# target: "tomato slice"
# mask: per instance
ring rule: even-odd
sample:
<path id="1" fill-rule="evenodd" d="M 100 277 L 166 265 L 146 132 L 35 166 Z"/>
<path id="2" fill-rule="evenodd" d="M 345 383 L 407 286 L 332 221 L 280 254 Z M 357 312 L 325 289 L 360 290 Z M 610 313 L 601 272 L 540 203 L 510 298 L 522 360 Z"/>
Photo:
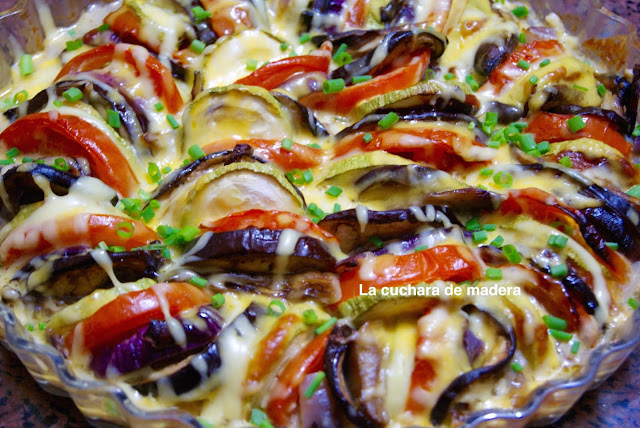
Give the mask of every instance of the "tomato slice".
<path id="1" fill-rule="evenodd" d="M 21 225 L 9 233 L 7 237 L 0 246 L 0 259 L 3 264 L 8 264 L 20 258 L 27 256 L 33 257 L 58 249 L 81 245 L 96 246 L 103 241 L 108 245 L 121 246 L 128 250 L 136 247 L 143 246 L 159 238 L 156 233 L 142 222 L 122 217 L 98 214 L 81 213 L 71 216 L 52 218 L 41 223 Z M 119 224 L 125 222 L 130 223 L 133 227 L 132 231 L 130 227 L 122 228 L 122 232 L 126 235 L 132 232 L 130 236 L 121 236 L 117 230 Z"/>
<path id="2" fill-rule="evenodd" d="M 83 72 L 103 68 L 113 61 L 125 62 L 134 68 L 137 76 L 148 77 L 153 83 L 155 92 L 171 114 L 176 113 L 182 108 L 184 103 L 170 71 L 142 46 L 125 44 L 105 45 L 97 47 L 74 57 L 65 65 L 56 77 L 55 81 L 69 74 Z M 140 68 L 144 66 L 144 71 Z"/>
<path id="3" fill-rule="evenodd" d="M 238 144 L 247 144 L 254 148 L 254 154 L 264 159 L 275 163 L 279 166 L 286 170 L 296 169 L 305 169 L 317 166 L 321 163 L 323 153 L 322 149 L 311 147 L 294 142 L 290 150 L 282 149 L 281 140 L 256 139 L 240 140 L 225 139 L 210 144 L 204 147 L 203 151 L 208 154 L 226 150 L 231 150 Z"/>
<path id="4" fill-rule="evenodd" d="M 524 75 L 528 72 L 517 65 L 521 59 L 531 64 L 543 58 L 557 55 L 563 52 L 563 46 L 556 40 L 538 40 L 530 43 L 520 45 L 509 57 L 506 61 L 505 61 L 491 73 L 488 81 L 499 91 L 505 85 L 516 80 Z"/>
<path id="5" fill-rule="evenodd" d="M 138 181 L 128 161 L 111 138 L 93 125 L 74 115 L 68 115 L 44 113 L 34 113 L 19 119 L 4 130 L 0 135 L 0 139 L 9 147 L 16 147 L 23 153 L 55 156 L 60 155 L 85 158 L 89 163 L 92 174 L 117 191 L 122 195 L 128 196 L 134 193 L 138 185 Z"/>
<path id="6" fill-rule="evenodd" d="M 236 81 L 235 84 L 240 84 L 258 86 L 271 90 L 281 85 L 296 73 L 322 72 L 327 73 L 329 68 L 330 60 L 329 53 L 321 55 L 306 55 L 286 58 L 269 63 L 259 68 L 249 75 Z"/>
<path id="7" fill-rule="evenodd" d="M 480 274 L 480 266 L 468 248 L 455 245 L 444 245 L 405 255 L 386 254 L 375 257 L 372 270 L 365 275 L 362 271 L 366 261 L 360 260 L 358 267 L 343 272 L 340 276 L 342 295 L 341 302 L 360 295 L 361 291 L 366 293 L 372 287 L 378 289 L 438 280 L 449 280 L 459 282 L 472 279 Z M 372 267 L 366 267 L 367 271 Z"/>
<path id="8" fill-rule="evenodd" d="M 105 19 L 105 23 L 109 24 L 109 29 L 117 35 L 123 42 L 130 43 L 139 44 L 143 42 L 139 37 L 141 22 L 139 17 L 134 10 L 124 4 L 122 7 L 108 15 Z M 155 50 L 157 53 L 157 46 Z"/>
<path id="9" fill-rule="evenodd" d="M 583 138 L 591 138 L 602 142 L 616 149 L 621 152 L 624 157 L 628 156 L 631 151 L 631 144 L 627 141 L 623 135 L 618 132 L 616 125 L 606 119 L 596 116 L 585 115 L 581 116 L 586 125 L 582 130 L 574 133 L 568 128 L 567 121 L 573 116 L 559 114 L 542 112 L 530 119 L 526 131 L 534 135 L 537 142 L 544 141 L 548 141 L 552 143 Z"/>
<path id="10" fill-rule="evenodd" d="M 174 316 L 187 309 L 206 304 L 210 301 L 210 295 L 203 290 L 187 283 L 158 283 L 147 289 L 123 294 L 105 305 L 88 318 L 76 325 L 73 331 L 65 338 L 65 342 L 70 350 L 74 334 L 82 334 L 85 348 L 92 352 L 104 347 L 115 344 L 132 332 L 154 319 L 164 319 L 163 305 L 170 315 Z"/>
<path id="11" fill-rule="evenodd" d="M 440 128 L 395 128 L 390 130 L 370 132 L 372 138 L 368 144 L 363 139 L 364 133 L 355 134 L 344 139 L 337 143 L 335 147 L 335 157 L 340 157 L 354 150 L 367 151 L 383 150 L 387 152 L 405 157 L 415 161 L 423 162 L 441 170 L 450 171 L 456 167 L 474 162 L 482 162 L 490 160 L 493 155 L 488 149 L 477 142 L 472 137 Z M 486 156 L 478 157 L 479 149 L 476 147 L 484 147 L 479 150 L 487 150 Z"/>
<path id="12" fill-rule="evenodd" d="M 258 384 L 279 359 L 286 347 L 291 332 L 301 319 L 296 314 L 285 314 L 278 319 L 270 332 L 262 339 L 258 345 L 257 350 L 253 355 L 249 364 L 249 368 L 245 382 L 246 387 L 250 389 Z"/>
<path id="13" fill-rule="evenodd" d="M 345 22 L 346 26 L 352 28 L 361 28 L 365 25 L 367 16 L 368 6 L 368 0 L 354 0 L 347 10 L 347 16 Z"/>
<path id="14" fill-rule="evenodd" d="M 254 209 L 246 211 L 234 213 L 226 217 L 201 225 L 201 229 L 217 232 L 221 232 L 245 229 L 249 227 L 254 227 L 278 230 L 287 228 L 292 229 L 323 241 L 329 240 L 337 243 L 337 238 L 317 225 L 307 218 L 300 215 L 289 212 L 276 210 L 268 211 Z"/>
<path id="15" fill-rule="evenodd" d="M 436 376 L 431 359 L 419 359 L 415 358 L 415 365 L 411 377 L 410 391 L 406 406 L 406 410 L 414 413 L 423 412 L 424 410 L 424 405 L 416 400 L 413 391 L 416 389 L 421 389 L 426 391 L 430 391 L 430 386 L 433 382 Z"/>
<path id="16" fill-rule="evenodd" d="M 249 29 L 254 27 L 250 14 L 246 7 L 242 2 L 234 0 L 227 2 L 222 2 L 218 0 L 201 0 L 202 7 L 213 14 L 210 19 L 212 29 L 219 38 L 226 35 L 236 34 L 244 30 Z"/>
<path id="17" fill-rule="evenodd" d="M 323 369 L 323 356 L 331 329 L 330 329 L 316 336 L 289 362 L 278 376 L 276 385 L 273 389 L 265 410 L 271 421 L 278 425 L 286 426 L 291 415 L 295 409 L 299 394 L 299 387 L 303 380 L 305 375 Z"/>
<path id="18" fill-rule="evenodd" d="M 385 74 L 377 76 L 366 82 L 346 87 L 342 90 L 336 93 L 326 94 L 321 91 L 312 93 L 298 100 L 304 105 L 314 109 L 332 111 L 344 115 L 348 113 L 360 102 L 373 97 L 397 90 L 405 89 L 419 82 L 423 75 L 429 62 L 430 56 L 430 51 L 428 51 L 413 56 L 409 63 Z"/>

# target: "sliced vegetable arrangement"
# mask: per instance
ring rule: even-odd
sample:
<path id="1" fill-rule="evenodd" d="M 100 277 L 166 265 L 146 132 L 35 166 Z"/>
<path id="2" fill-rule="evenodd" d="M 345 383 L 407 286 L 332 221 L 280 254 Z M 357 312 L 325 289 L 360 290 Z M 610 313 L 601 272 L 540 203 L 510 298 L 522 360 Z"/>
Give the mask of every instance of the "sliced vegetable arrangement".
<path id="1" fill-rule="evenodd" d="M 499 1 L 398 2 L 334 1 L 294 5 L 286 2 L 125 0 L 74 26 L 49 34 L 47 51 L 19 57 L 0 123 L 0 218 L 1 297 L 36 340 L 57 348 L 74 374 L 121 386 L 141 409 L 177 408 L 196 417 L 202 426 L 318 427 L 459 426 L 476 410 L 523 407 L 539 385 L 580 375 L 596 347 L 616 339 L 637 307 L 640 251 L 640 194 L 638 102 L 640 67 L 616 74 L 578 54 L 575 41 L 555 19 L 543 20 L 521 2 Z"/>

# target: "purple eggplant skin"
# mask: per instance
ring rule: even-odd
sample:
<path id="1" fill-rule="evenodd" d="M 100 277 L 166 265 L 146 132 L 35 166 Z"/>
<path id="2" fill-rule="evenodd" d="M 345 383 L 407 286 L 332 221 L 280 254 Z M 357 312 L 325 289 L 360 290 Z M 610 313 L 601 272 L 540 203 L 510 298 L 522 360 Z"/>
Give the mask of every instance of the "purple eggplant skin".
<path id="1" fill-rule="evenodd" d="M 515 34 L 511 34 L 510 36 L 502 40 L 502 43 L 490 42 L 485 42 L 479 46 L 474 59 L 474 68 L 476 72 L 482 76 L 486 77 L 509 57 L 518 44 L 518 38 Z"/>
<path id="2" fill-rule="evenodd" d="M 196 324 L 190 319 L 176 318 L 181 325 L 186 337 L 186 345 L 183 347 L 176 342 L 165 320 L 153 320 L 147 325 L 139 329 L 118 344 L 105 347 L 93 355 L 90 366 L 98 376 L 103 377 L 110 373 L 126 374 L 150 365 L 157 369 L 170 363 L 202 350 L 218 336 L 222 328 L 223 322 L 222 318 L 212 306 L 201 306 L 195 316 L 201 320 Z M 205 329 L 201 331 L 198 327 L 204 321 Z"/>
<path id="3" fill-rule="evenodd" d="M 193 8 L 198 7 L 203 7 L 201 0 L 191 0 L 191 1 L 188 7 L 184 7 L 184 2 L 175 1 L 178 6 L 182 6 L 187 14 L 188 14 L 196 33 L 197 39 L 208 45 L 212 44 L 218 39 L 212 28 L 210 19 L 205 19 L 201 20 L 197 19 L 193 12 Z"/>
<path id="4" fill-rule="evenodd" d="M 30 162 L 22 164 L 16 164 L 2 171 L 2 182 L 0 186 L 2 186 L 7 197 L 0 200 L 0 218 L 8 222 L 19 212 L 22 207 L 34 203 L 44 200 L 44 193 L 34 180 L 34 174 L 43 177 L 50 183 L 52 192 L 59 196 L 67 195 L 69 189 L 79 177 L 80 172 L 75 167 L 67 171 L 62 171 L 49 165 Z M 77 163 L 72 161 L 67 163 L 70 165 Z"/>
<path id="5" fill-rule="evenodd" d="M 567 264 L 568 272 L 566 276 L 560 280 L 563 288 L 563 292 L 570 301 L 578 301 L 588 314 L 593 315 L 599 304 L 596 297 L 591 288 L 579 274 L 576 271 L 571 264 Z M 551 275 L 551 268 L 547 266 L 546 267 L 540 266 L 532 262 L 531 266 L 535 269 L 548 275 Z"/>
<path id="6" fill-rule="evenodd" d="M 640 64 L 636 64 L 633 69 L 633 77 L 631 82 L 628 82 L 623 78 L 616 82 L 622 86 L 622 88 L 619 93 L 618 97 L 623 108 L 626 119 L 631 129 L 634 129 L 638 124 L 640 101 Z M 639 137 L 635 137 L 636 140 L 640 139 Z"/>
<path id="7" fill-rule="evenodd" d="M 293 125 L 309 132 L 314 136 L 328 136 L 329 133 L 321 122 L 314 116 L 312 111 L 307 107 L 303 105 L 296 100 L 280 92 L 274 91 L 271 93 L 281 105 L 284 108 L 291 114 Z"/>
<path id="8" fill-rule="evenodd" d="M 187 248 L 188 256 L 185 260 L 187 267 L 210 267 L 229 272 L 252 273 L 271 273 L 275 271 L 278 257 L 276 250 L 283 231 L 250 227 L 240 230 L 216 233 L 206 233 L 192 243 L 191 247 L 199 249 L 191 254 Z M 314 271 L 325 272 L 333 272 L 336 261 L 326 248 L 324 243 L 314 238 L 302 234 L 297 241 L 293 252 L 288 258 L 282 274 L 310 272 Z M 203 245 L 200 241 L 204 239 L 208 241 Z"/>
<path id="9" fill-rule="evenodd" d="M 382 428 L 383 425 L 368 413 L 365 407 L 362 403 L 356 403 L 349 388 L 347 379 L 345 378 L 344 367 L 346 357 L 357 335 L 357 331 L 352 327 L 346 324 L 337 324 L 331 332 L 329 337 L 323 358 L 327 382 L 338 407 L 349 421 L 359 428 Z"/>
<path id="10" fill-rule="evenodd" d="M 388 4 L 380 8 L 380 14 L 381 22 L 385 24 L 385 26 L 390 26 L 394 27 L 403 24 L 411 23 L 415 18 L 415 12 L 410 2 L 403 0 L 391 0 Z"/>
<path id="11" fill-rule="evenodd" d="M 441 206 L 444 213 L 448 215 L 450 219 L 456 218 L 444 209 L 446 208 L 458 211 L 493 211 L 499 208 L 505 197 L 497 193 L 473 187 L 438 192 L 427 195 L 423 198 L 423 202 L 427 204 Z"/>
<path id="12" fill-rule="evenodd" d="M 355 208 L 327 215 L 318 225 L 335 236 L 339 240 L 341 250 L 347 254 L 369 243 L 369 238 L 376 237 L 384 241 L 392 239 L 400 239 L 413 234 L 418 229 L 427 223 L 441 228 L 442 223 L 436 220 L 426 223 L 418 219 L 413 211 L 409 209 L 405 209 L 385 211 L 376 211 L 368 210 L 368 220 L 363 231 L 358 220 Z M 437 211 L 443 211 L 438 207 L 433 207 Z"/>
<path id="13" fill-rule="evenodd" d="M 481 309 L 474 305 L 466 305 L 461 309 L 468 313 L 475 310 L 483 313 L 490 317 L 501 329 L 500 335 L 504 337 L 507 342 L 507 350 L 505 356 L 496 363 L 491 365 L 477 368 L 461 375 L 454 379 L 447 387 L 440 396 L 432 409 L 430 417 L 431 423 L 436 426 L 443 423 L 450 411 L 452 403 L 461 392 L 474 382 L 491 374 L 499 371 L 507 365 L 511 360 L 515 353 L 517 343 L 514 329 L 510 326 L 505 326 L 499 321 L 489 312 Z"/>
<path id="14" fill-rule="evenodd" d="M 524 110 L 516 106 L 511 105 L 502 103 L 497 101 L 493 101 L 487 104 L 487 111 L 494 112 L 498 114 L 497 122 L 502 125 L 507 125 L 511 123 L 515 122 L 522 118 L 525 114 Z"/>
<path id="15" fill-rule="evenodd" d="M 471 330 L 467 328 L 463 335 L 463 346 L 467 355 L 468 359 L 471 364 L 481 355 L 484 350 L 485 342 L 476 337 Z"/>
<path id="16" fill-rule="evenodd" d="M 305 376 L 299 388 L 301 428 L 337 428 L 340 426 L 336 416 L 335 405 L 329 392 L 328 385 L 325 378 L 315 390 L 310 398 L 306 397 L 305 392 L 317 374 L 317 372 Z"/>
<path id="17" fill-rule="evenodd" d="M 18 272 L 14 276 L 6 286 L 23 291 L 22 295 L 34 290 L 45 295 L 62 298 L 69 297 L 83 297 L 97 289 L 110 288 L 113 284 L 105 271 L 95 260 L 91 255 L 92 249 L 85 247 L 72 247 L 34 258 Z M 124 282 L 131 282 L 144 278 L 157 278 L 159 270 L 166 261 L 160 251 L 135 250 L 127 252 L 106 252 L 112 263 L 113 271 L 118 280 Z M 47 275 L 32 275 L 46 271 Z"/>

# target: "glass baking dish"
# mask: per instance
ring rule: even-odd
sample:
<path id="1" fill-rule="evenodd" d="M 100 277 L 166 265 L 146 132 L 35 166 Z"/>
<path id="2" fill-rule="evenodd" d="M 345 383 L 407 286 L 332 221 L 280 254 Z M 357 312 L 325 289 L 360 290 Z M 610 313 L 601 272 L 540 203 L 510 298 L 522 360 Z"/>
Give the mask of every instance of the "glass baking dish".
<path id="1" fill-rule="evenodd" d="M 28 331 L 21 325 L 9 308 L 0 302 L 0 341 L 11 351 L 15 353 L 41 387 L 53 394 L 70 396 L 92 425 L 101 427 L 118 426 L 178 427 L 199 426 L 197 419 L 188 413 L 172 408 L 161 411 L 147 411 L 139 408 L 121 388 L 100 381 L 79 379 L 71 372 L 61 354 L 50 345 L 33 342 Z M 575 404 L 585 391 L 596 388 L 621 365 L 640 341 L 640 311 L 636 311 L 633 318 L 618 329 L 617 336 L 594 350 L 582 372 L 570 379 L 552 381 L 537 388 L 524 406 L 514 409 L 496 409 L 479 411 L 469 416 L 463 426 L 514 427 L 549 424 L 557 420 Z M 530 0 L 532 7 L 543 16 L 551 12 L 557 13 L 566 25 L 568 31 L 577 36 L 586 54 L 609 65 L 609 71 L 618 72 L 633 65 L 634 58 L 640 58 L 636 28 L 626 20 L 603 9 L 598 1 L 567 0 L 560 2 L 549 0 Z M 0 0 L 0 48 L 0 87 L 7 85 L 11 75 L 9 69 L 19 51 L 34 52 L 43 49 L 44 34 L 37 8 L 39 3 L 48 5 L 56 25 L 66 26 L 74 22 L 88 5 L 97 2 L 89 0 Z"/>

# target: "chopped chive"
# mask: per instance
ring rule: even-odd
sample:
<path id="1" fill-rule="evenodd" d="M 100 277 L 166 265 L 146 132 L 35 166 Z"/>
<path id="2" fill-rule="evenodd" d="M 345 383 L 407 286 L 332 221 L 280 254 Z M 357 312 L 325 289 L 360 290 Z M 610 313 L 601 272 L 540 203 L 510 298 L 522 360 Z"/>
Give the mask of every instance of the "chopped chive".
<path id="1" fill-rule="evenodd" d="M 286 51 L 288 48 L 288 44 L 283 42 L 283 43 L 280 44 L 280 47 L 281 51 Z"/>
<path id="2" fill-rule="evenodd" d="M 196 160 L 201 158 L 205 156 L 205 153 L 199 145 L 191 145 L 188 150 L 188 154 L 192 160 Z"/>
<path id="3" fill-rule="evenodd" d="M 27 100 L 28 96 L 28 92 L 25 90 L 21 90 L 14 95 L 13 102 L 15 104 L 20 104 L 26 100 Z"/>
<path id="4" fill-rule="evenodd" d="M 518 67 L 524 70 L 528 70 L 530 67 L 530 63 L 522 59 L 520 59 L 517 64 Z"/>
<path id="5" fill-rule="evenodd" d="M 483 176 L 490 176 L 493 174 L 494 170 L 490 168 L 482 168 L 479 172 L 480 175 Z"/>
<path id="6" fill-rule="evenodd" d="M 273 316 L 278 317 L 280 317 L 286 310 L 286 306 L 279 300 L 274 299 L 269 303 L 268 308 L 268 313 Z"/>
<path id="7" fill-rule="evenodd" d="M 62 105 L 62 101 L 58 99 L 57 99 L 53 101 L 54 106 L 59 107 L 63 106 Z"/>
<path id="8" fill-rule="evenodd" d="M 526 133 L 527 134 L 522 134 L 520 135 L 518 141 L 519 139 L 520 146 L 523 151 L 528 152 L 536 149 L 537 147 L 535 140 L 532 134 Z"/>
<path id="9" fill-rule="evenodd" d="M 423 251 L 429 249 L 429 246 L 427 245 L 421 245 L 423 246 L 419 246 L 414 249 L 414 252 L 418 252 Z"/>
<path id="10" fill-rule="evenodd" d="M 500 280 L 503 278 L 501 269 L 495 268 L 487 268 L 485 272 L 486 279 L 487 278 L 493 280 Z"/>
<path id="11" fill-rule="evenodd" d="M 14 163 L 14 160 L 12 159 L 0 159 L 0 165 L 9 165 Z"/>
<path id="12" fill-rule="evenodd" d="M 164 108 L 163 104 L 160 102 L 159 102 L 154 105 L 155 110 L 158 111 L 158 112 L 163 110 Z"/>
<path id="13" fill-rule="evenodd" d="M 167 120 L 171 126 L 174 130 L 179 128 L 180 126 L 178 122 L 175 117 L 171 114 L 167 115 Z"/>
<path id="14" fill-rule="evenodd" d="M 258 65 L 258 61 L 254 59 L 248 59 L 246 62 L 246 69 L 250 71 L 254 71 L 256 70 Z"/>
<path id="15" fill-rule="evenodd" d="M 529 78 L 529 83 L 532 85 L 536 85 L 538 83 L 539 79 L 536 75 L 534 75 Z"/>
<path id="16" fill-rule="evenodd" d="M 304 184 L 305 183 L 305 179 L 301 170 L 296 168 L 292 170 L 285 173 L 286 178 L 293 184 L 298 185 Z"/>
<path id="17" fill-rule="evenodd" d="M 299 38 L 299 43 L 303 44 L 309 42 L 311 39 L 311 37 L 309 33 L 303 33 Z"/>
<path id="18" fill-rule="evenodd" d="M 287 151 L 291 151 L 293 146 L 293 142 L 291 139 L 285 138 L 284 138 L 281 143 L 281 147 L 282 149 Z"/>
<path id="19" fill-rule="evenodd" d="M 548 329 L 549 334 L 553 337 L 560 341 L 562 341 L 566 342 L 570 341 L 573 336 L 571 333 L 566 333 L 568 332 L 561 331 L 554 329 Z"/>
<path id="20" fill-rule="evenodd" d="M 618 250 L 619 246 L 619 244 L 615 242 L 605 242 L 605 245 L 613 250 Z"/>
<path id="21" fill-rule="evenodd" d="M 383 118 L 378 121 L 378 125 L 383 129 L 386 130 L 388 129 L 396 123 L 399 119 L 398 115 L 394 112 L 388 112 Z"/>
<path id="22" fill-rule="evenodd" d="M 588 92 L 588 88 L 581 86 L 577 84 L 574 84 L 573 87 L 574 89 L 579 90 L 584 92 Z"/>
<path id="23" fill-rule="evenodd" d="M 605 86 L 601 83 L 598 83 L 597 88 L 597 93 L 602 97 L 606 94 L 607 90 Z"/>
<path id="24" fill-rule="evenodd" d="M 516 361 L 511 364 L 511 366 L 512 370 L 517 373 L 521 372 L 523 370 L 523 366 L 518 362 Z"/>
<path id="25" fill-rule="evenodd" d="M 543 141 L 539 143 L 538 142 L 536 150 L 542 155 L 548 152 L 550 148 L 550 143 L 547 141 Z"/>
<path id="26" fill-rule="evenodd" d="M 147 173 L 152 182 L 158 182 L 161 178 L 161 174 L 158 165 L 152 162 L 151 161 L 148 165 Z"/>
<path id="27" fill-rule="evenodd" d="M 501 247 L 504 242 L 504 238 L 500 235 L 498 235 L 494 240 L 490 242 L 490 245 L 497 247 Z"/>
<path id="28" fill-rule="evenodd" d="M 568 273 L 568 269 L 566 264 L 560 264 L 558 265 L 553 266 L 550 268 L 551 274 L 552 276 L 556 278 L 562 278 L 566 277 Z"/>
<path id="29" fill-rule="evenodd" d="M 473 92 L 475 92 L 479 89 L 479 85 L 478 83 L 472 75 L 467 75 L 465 78 L 466 83 L 467 83 Z"/>
<path id="30" fill-rule="evenodd" d="M 29 331 L 33 332 L 35 329 L 33 325 L 29 323 L 25 325 L 26 329 Z"/>
<path id="31" fill-rule="evenodd" d="M 44 322 L 40 322 L 38 325 L 39 330 L 42 331 L 46 329 L 46 325 L 48 325 Z"/>
<path id="32" fill-rule="evenodd" d="M 572 164 L 571 158 L 569 156 L 565 156 L 559 159 L 558 158 L 558 163 L 568 168 L 572 168 L 573 165 Z"/>
<path id="33" fill-rule="evenodd" d="M 465 225 L 466 230 L 471 231 L 477 231 L 481 230 L 481 227 L 479 221 L 477 217 L 473 217 L 467 221 Z"/>
<path id="34" fill-rule="evenodd" d="M 83 44 L 82 40 L 75 40 L 71 41 L 67 41 L 66 44 L 66 51 L 74 51 L 80 48 Z"/>
<path id="35" fill-rule="evenodd" d="M 496 225 L 494 224 L 485 224 L 482 226 L 482 230 L 489 231 L 495 231 L 496 229 Z"/>
<path id="36" fill-rule="evenodd" d="M 472 237 L 474 243 L 478 243 L 486 241 L 488 237 L 487 231 L 482 230 L 480 231 L 473 232 Z"/>
<path id="37" fill-rule="evenodd" d="M 446 81 L 450 81 L 450 80 L 454 79 L 455 75 L 452 73 L 448 73 L 443 76 Z"/>
<path id="38" fill-rule="evenodd" d="M 556 317 L 551 315 L 545 315 L 542 317 L 545 324 L 549 329 L 560 330 L 562 331 L 566 329 L 568 325 L 567 321 L 561 318 Z"/>
<path id="39" fill-rule="evenodd" d="M 343 191 L 343 189 L 337 186 L 333 185 L 329 187 L 325 193 L 330 196 L 334 197 L 338 197 Z"/>
<path id="40" fill-rule="evenodd" d="M 337 322 L 337 318 L 335 317 L 331 317 L 330 319 L 325 322 L 315 330 L 315 333 L 319 335 L 323 333 L 330 328 Z"/>
<path id="41" fill-rule="evenodd" d="M 494 175 L 493 179 L 496 184 L 504 188 L 509 188 L 512 186 L 513 182 L 513 177 L 508 173 L 504 172 L 500 172 L 495 175 Z"/>
<path id="42" fill-rule="evenodd" d="M 371 133 L 367 132 L 363 137 L 363 142 L 364 140 L 365 144 L 368 144 L 372 139 L 373 138 Z"/>
<path id="43" fill-rule="evenodd" d="M 26 76 L 32 74 L 34 70 L 32 56 L 29 54 L 25 54 L 20 57 L 19 62 L 19 67 L 21 76 Z"/>
<path id="44" fill-rule="evenodd" d="M 324 218 L 325 214 L 322 209 L 319 208 L 316 203 L 312 203 L 308 205 L 307 209 L 309 213 L 316 217 L 323 218 Z"/>
<path id="45" fill-rule="evenodd" d="M 141 212 L 141 216 L 145 222 L 146 223 L 148 223 L 154 218 L 155 214 L 152 207 L 148 206 Z"/>
<path id="46" fill-rule="evenodd" d="M 150 199 L 151 195 L 146 191 L 143 189 L 139 189 L 138 192 L 137 192 L 140 197 L 140 199 L 145 200 L 145 201 Z"/>
<path id="47" fill-rule="evenodd" d="M 110 29 L 110 25 L 108 23 L 104 23 L 97 27 L 97 31 L 101 32 L 106 31 Z"/>
<path id="48" fill-rule="evenodd" d="M 355 84 L 363 83 L 372 79 L 372 76 L 370 75 L 362 75 L 360 76 L 355 76 L 352 78 L 352 82 Z"/>
<path id="49" fill-rule="evenodd" d="M 369 238 L 369 241 L 374 245 L 379 248 L 382 248 L 384 244 L 384 240 L 383 242 L 379 237 L 373 236 Z"/>
<path id="50" fill-rule="evenodd" d="M 134 225 L 131 222 L 125 221 L 117 224 L 116 229 L 116 233 L 121 237 L 126 238 L 130 238 L 134 233 L 135 229 Z"/>
<path id="51" fill-rule="evenodd" d="M 512 244 L 507 244 L 502 247 L 502 249 L 503 253 L 509 262 L 513 264 L 517 264 L 521 262 L 522 258 L 521 256 L 515 247 L 516 246 L 510 245 Z"/>
<path id="52" fill-rule="evenodd" d="M 158 200 L 154 199 L 153 199 L 149 202 L 149 206 L 153 209 L 156 209 L 160 207 L 160 202 Z"/>
<path id="53" fill-rule="evenodd" d="M 566 245 L 568 241 L 568 237 L 562 235 L 558 235 L 554 234 L 549 237 L 548 242 L 549 245 L 552 246 L 559 248 L 564 248 Z"/>
<path id="54" fill-rule="evenodd" d="M 302 315 L 303 317 L 303 321 L 305 325 L 310 326 L 316 324 L 318 321 L 318 317 L 316 313 L 313 309 L 310 309 L 303 311 Z"/>
<path id="55" fill-rule="evenodd" d="M 206 47 L 206 44 L 198 39 L 194 39 L 190 44 L 190 48 L 193 52 L 201 55 Z"/>
<path id="56" fill-rule="evenodd" d="M 472 121 L 473 122 L 469 122 L 468 129 L 471 130 L 475 129 L 476 125 L 476 123 Z"/>
<path id="57" fill-rule="evenodd" d="M 639 198 L 640 198 L 640 185 L 634 185 L 634 186 L 627 190 L 625 193 L 631 196 L 633 196 Z"/>
<path id="58" fill-rule="evenodd" d="M 33 158 L 25 156 L 24 158 L 23 156 L 22 163 L 26 163 L 33 162 L 34 160 Z"/>
<path id="59" fill-rule="evenodd" d="M 207 279 L 197 276 L 192 276 L 189 281 L 191 284 L 201 288 L 207 287 L 206 286 L 208 282 Z"/>
<path id="60" fill-rule="evenodd" d="M 333 79 L 327 80 L 323 82 L 323 92 L 326 94 L 336 93 L 340 91 L 345 88 L 345 83 L 344 79 L 340 78 L 336 79 Z"/>
<path id="61" fill-rule="evenodd" d="M 12 147 L 9 151 L 6 152 L 6 156 L 9 158 L 14 158 L 19 155 L 20 155 L 21 151 L 17 148 L 16 147 Z"/>
<path id="62" fill-rule="evenodd" d="M 546 59 L 544 60 L 540 63 L 540 67 L 545 67 L 551 63 L 550 59 Z"/>
<path id="63" fill-rule="evenodd" d="M 197 21 L 201 21 L 207 18 L 211 17 L 211 13 L 200 6 L 196 6 L 191 9 L 194 16 Z"/>
<path id="64" fill-rule="evenodd" d="M 63 171 L 68 171 L 70 170 L 70 166 L 67 161 L 63 158 L 57 158 L 54 160 L 53 167 L 58 170 Z"/>
<path id="65" fill-rule="evenodd" d="M 517 18 L 524 18 L 528 16 L 529 12 L 526 6 L 520 6 L 513 9 L 512 12 Z"/>
<path id="66" fill-rule="evenodd" d="M 212 423 L 204 419 L 199 417 L 200 418 L 197 418 L 198 423 L 203 427 L 201 428 L 215 428 L 215 425 Z"/>
<path id="67" fill-rule="evenodd" d="M 326 375 L 324 371 L 321 371 L 317 372 L 313 379 L 304 392 L 304 396 L 307 398 L 311 398 L 317 389 L 324 380 L 326 376 Z"/>
<path id="68" fill-rule="evenodd" d="M 70 102 L 74 102 L 78 101 L 83 98 L 83 92 L 79 89 L 77 87 L 73 87 L 63 92 L 62 94 L 65 99 Z"/>
<path id="69" fill-rule="evenodd" d="M 571 118 L 567 120 L 567 125 L 571 132 L 575 133 L 585 128 L 586 124 L 583 119 L 578 115 L 576 115 Z"/>
<path id="70" fill-rule="evenodd" d="M 343 66 L 352 62 L 352 57 L 349 53 L 343 52 L 342 53 L 335 55 L 333 59 L 339 66 Z"/>
<path id="71" fill-rule="evenodd" d="M 580 346 L 580 342 L 578 341 L 574 341 L 571 346 L 570 351 L 573 354 L 577 354 L 579 350 Z"/>
<path id="72" fill-rule="evenodd" d="M 306 169 L 302 174 L 302 178 L 303 177 L 305 183 L 311 183 L 313 180 L 313 175 L 310 169 Z"/>
<path id="73" fill-rule="evenodd" d="M 262 410 L 254 408 L 251 413 L 250 423 L 260 428 L 274 428 L 268 419 L 266 414 Z"/>
<path id="74" fill-rule="evenodd" d="M 319 144 L 315 143 L 310 143 L 312 144 L 307 144 L 307 147 L 315 148 L 320 149 L 322 148 Z"/>
<path id="75" fill-rule="evenodd" d="M 487 143 L 488 147 L 496 149 L 500 147 L 500 142 L 498 141 L 491 140 Z"/>
<path id="76" fill-rule="evenodd" d="M 637 300 L 633 298 L 629 298 L 628 301 L 629 306 L 633 309 L 636 310 L 640 305 L 640 304 Z"/>
<path id="77" fill-rule="evenodd" d="M 341 210 L 341 205 L 338 203 L 334 203 L 333 212 L 333 213 L 340 212 Z"/>
<path id="78" fill-rule="evenodd" d="M 334 62 L 336 59 L 336 57 L 345 52 L 346 52 L 347 46 L 345 43 L 342 43 L 335 52 L 333 58 Z"/>
<path id="79" fill-rule="evenodd" d="M 116 111 L 111 109 L 107 109 L 107 122 L 111 127 L 116 129 L 120 128 L 120 114 Z"/>

